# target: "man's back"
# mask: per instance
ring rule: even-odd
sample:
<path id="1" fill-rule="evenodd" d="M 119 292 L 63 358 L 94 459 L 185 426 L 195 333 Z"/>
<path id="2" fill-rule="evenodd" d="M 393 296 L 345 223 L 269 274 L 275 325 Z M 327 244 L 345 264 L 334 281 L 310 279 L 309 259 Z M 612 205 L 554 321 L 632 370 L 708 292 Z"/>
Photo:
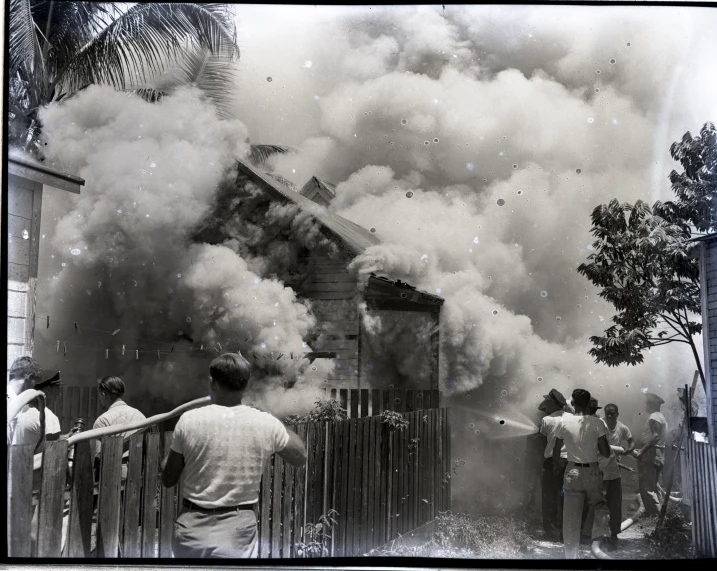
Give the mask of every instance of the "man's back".
<path id="1" fill-rule="evenodd" d="M 668 430 L 667 422 L 663 414 L 659 412 L 652 412 L 647 419 L 644 431 L 642 435 L 642 446 L 652 437 L 652 430 L 650 426 L 650 421 L 655 421 L 660 425 L 660 429 L 657 433 L 658 437 L 655 443 L 655 458 L 664 462 L 664 448 L 666 440 L 667 428 Z"/>
<path id="2" fill-rule="evenodd" d="M 26 444 L 37 444 L 42 436 L 40 432 L 40 413 L 38 409 L 33 407 L 29 407 L 17 417 L 17 423 L 14 429 L 12 443 L 13 445 Z M 59 419 L 49 408 L 45 407 L 45 435 L 58 434 L 62 431 Z"/>
<path id="3" fill-rule="evenodd" d="M 568 460 L 575 463 L 586 464 L 598 462 L 599 454 L 597 444 L 599 437 L 607 435 L 607 428 L 604 422 L 595 416 L 577 415 L 564 415 L 555 436 L 563 440 L 567 453 Z"/>
<path id="4" fill-rule="evenodd" d="M 555 442 L 555 433 L 561 421 L 564 416 L 569 416 L 570 414 L 562 410 L 558 410 L 542 419 L 540 431 L 548 440 L 547 445 L 544 451 L 544 457 L 548 458 L 552 457 L 553 449 Z M 561 450 L 561 458 L 567 458 L 567 452 L 565 446 Z"/>
<path id="5" fill-rule="evenodd" d="M 289 440 L 289 435 L 283 424 L 272 415 L 245 405 L 230 407 L 210 405 L 183 413 L 175 428 L 171 449 L 183 456 L 185 465 L 182 476 L 184 497 L 199 506 L 206 508 L 227 507 L 257 502 L 262 473 L 268 460 L 273 453 L 283 450 Z"/>

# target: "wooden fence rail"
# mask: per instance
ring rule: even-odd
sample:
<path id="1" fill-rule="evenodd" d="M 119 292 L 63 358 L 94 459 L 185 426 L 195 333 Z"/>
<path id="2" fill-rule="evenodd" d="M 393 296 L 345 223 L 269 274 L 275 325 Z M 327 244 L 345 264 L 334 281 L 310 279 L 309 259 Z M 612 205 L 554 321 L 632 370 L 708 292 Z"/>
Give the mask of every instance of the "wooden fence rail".
<path id="1" fill-rule="evenodd" d="M 293 468 L 276 455 L 268 463 L 261 484 L 258 509 L 259 557 L 278 558 L 317 556 L 358 556 L 430 521 L 438 512 L 450 509 L 450 439 L 448 409 L 425 409 L 401 414 L 408 424 L 403 430 L 394 429 L 378 415 L 341 421 L 303 423 L 292 427 L 307 445 L 308 461 L 304 468 Z M 160 442 L 166 451 L 173 433 L 137 433 L 129 438 L 129 458 L 123 480 L 122 454 L 124 441 L 121 435 L 103 438 L 98 481 L 94 475 L 89 441 L 75 445 L 73 475 L 69 477 L 67 441 L 47 442 L 37 485 L 33 486 L 32 445 L 12 446 L 8 455 L 8 544 L 11 557 L 171 557 L 172 524 L 182 504 L 180 486 L 165 490 L 159 482 Z M 318 535 L 318 551 L 312 551 L 305 527 L 318 522 L 333 509 L 337 523 L 328 535 Z"/>
<path id="2" fill-rule="evenodd" d="M 359 389 L 327 388 L 325 391 L 326 397 L 340 402 L 341 406 L 347 410 L 349 418 L 356 418 L 379 415 L 383 410 L 392 410 L 398 412 L 410 412 L 424 409 L 439 408 L 441 396 L 439 390 L 397 389 L 384 390 L 378 389 Z M 53 386 L 45 389 L 47 406 L 55 413 L 60 421 L 62 432 L 67 434 L 76 418 L 83 418 L 86 422 L 86 429 L 90 429 L 102 411 L 95 387 Z"/>

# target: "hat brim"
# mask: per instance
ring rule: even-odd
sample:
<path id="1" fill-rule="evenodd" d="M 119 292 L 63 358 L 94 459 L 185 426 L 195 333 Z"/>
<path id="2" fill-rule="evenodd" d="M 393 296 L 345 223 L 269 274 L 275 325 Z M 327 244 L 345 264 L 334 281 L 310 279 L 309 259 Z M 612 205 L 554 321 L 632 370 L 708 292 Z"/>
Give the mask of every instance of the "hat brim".
<path id="1" fill-rule="evenodd" d="M 50 385 L 56 383 L 60 381 L 61 375 L 60 371 L 55 369 L 43 369 L 41 373 L 40 378 L 35 384 L 35 388 L 39 388 Z"/>

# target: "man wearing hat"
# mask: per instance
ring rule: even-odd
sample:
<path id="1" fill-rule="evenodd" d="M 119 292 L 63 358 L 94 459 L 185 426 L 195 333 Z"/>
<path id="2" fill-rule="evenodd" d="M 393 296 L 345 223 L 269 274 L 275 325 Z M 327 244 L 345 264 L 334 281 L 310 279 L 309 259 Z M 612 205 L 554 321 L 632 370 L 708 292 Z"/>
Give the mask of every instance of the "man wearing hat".
<path id="1" fill-rule="evenodd" d="M 649 416 L 646 422 L 641 438 L 642 447 L 632 454 L 637 458 L 640 495 L 647 515 L 654 515 L 659 513 L 661 507 L 657 488 L 658 480 L 664 464 L 665 444 L 668 426 L 664 415 L 660 412 L 660 408 L 664 401 L 661 397 L 652 393 L 645 393 L 645 409 Z"/>
<path id="2" fill-rule="evenodd" d="M 554 471 L 553 449 L 555 442 L 555 432 L 562 417 L 571 413 L 565 412 L 566 401 L 562 394 L 555 389 L 551 389 L 538 408 L 547 415 L 541 420 L 540 433 L 547 437 L 547 445 L 544 452 L 542 487 L 542 504 L 543 526 L 546 539 L 558 542 L 562 542 L 562 515 L 563 497 L 561 493 L 565 469 L 567 465 L 567 451 L 563 446 L 558 463 L 558 469 Z"/>

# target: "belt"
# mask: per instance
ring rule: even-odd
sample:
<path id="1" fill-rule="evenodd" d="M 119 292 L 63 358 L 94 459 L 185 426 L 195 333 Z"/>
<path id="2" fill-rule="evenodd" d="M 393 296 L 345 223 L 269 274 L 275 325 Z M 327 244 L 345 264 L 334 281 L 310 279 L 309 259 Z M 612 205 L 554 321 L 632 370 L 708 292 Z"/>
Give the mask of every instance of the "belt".
<path id="1" fill-rule="evenodd" d="M 598 465 L 598 463 L 597 462 L 589 463 L 579 463 L 571 462 L 574 466 L 579 467 L 597 467 Z"/>
<path id="2" fill-rule="evenodd" d="M 183 499 L 182 504 L 188 509 L 202 511 L 208 513 L 225 513 L 244 510 L 254 511 L 256 505 L 255 503 L 249 504 L 243 504 L 235 506 L 226 507 L 208 508 L 201 507 L 186 499 Z"/>

